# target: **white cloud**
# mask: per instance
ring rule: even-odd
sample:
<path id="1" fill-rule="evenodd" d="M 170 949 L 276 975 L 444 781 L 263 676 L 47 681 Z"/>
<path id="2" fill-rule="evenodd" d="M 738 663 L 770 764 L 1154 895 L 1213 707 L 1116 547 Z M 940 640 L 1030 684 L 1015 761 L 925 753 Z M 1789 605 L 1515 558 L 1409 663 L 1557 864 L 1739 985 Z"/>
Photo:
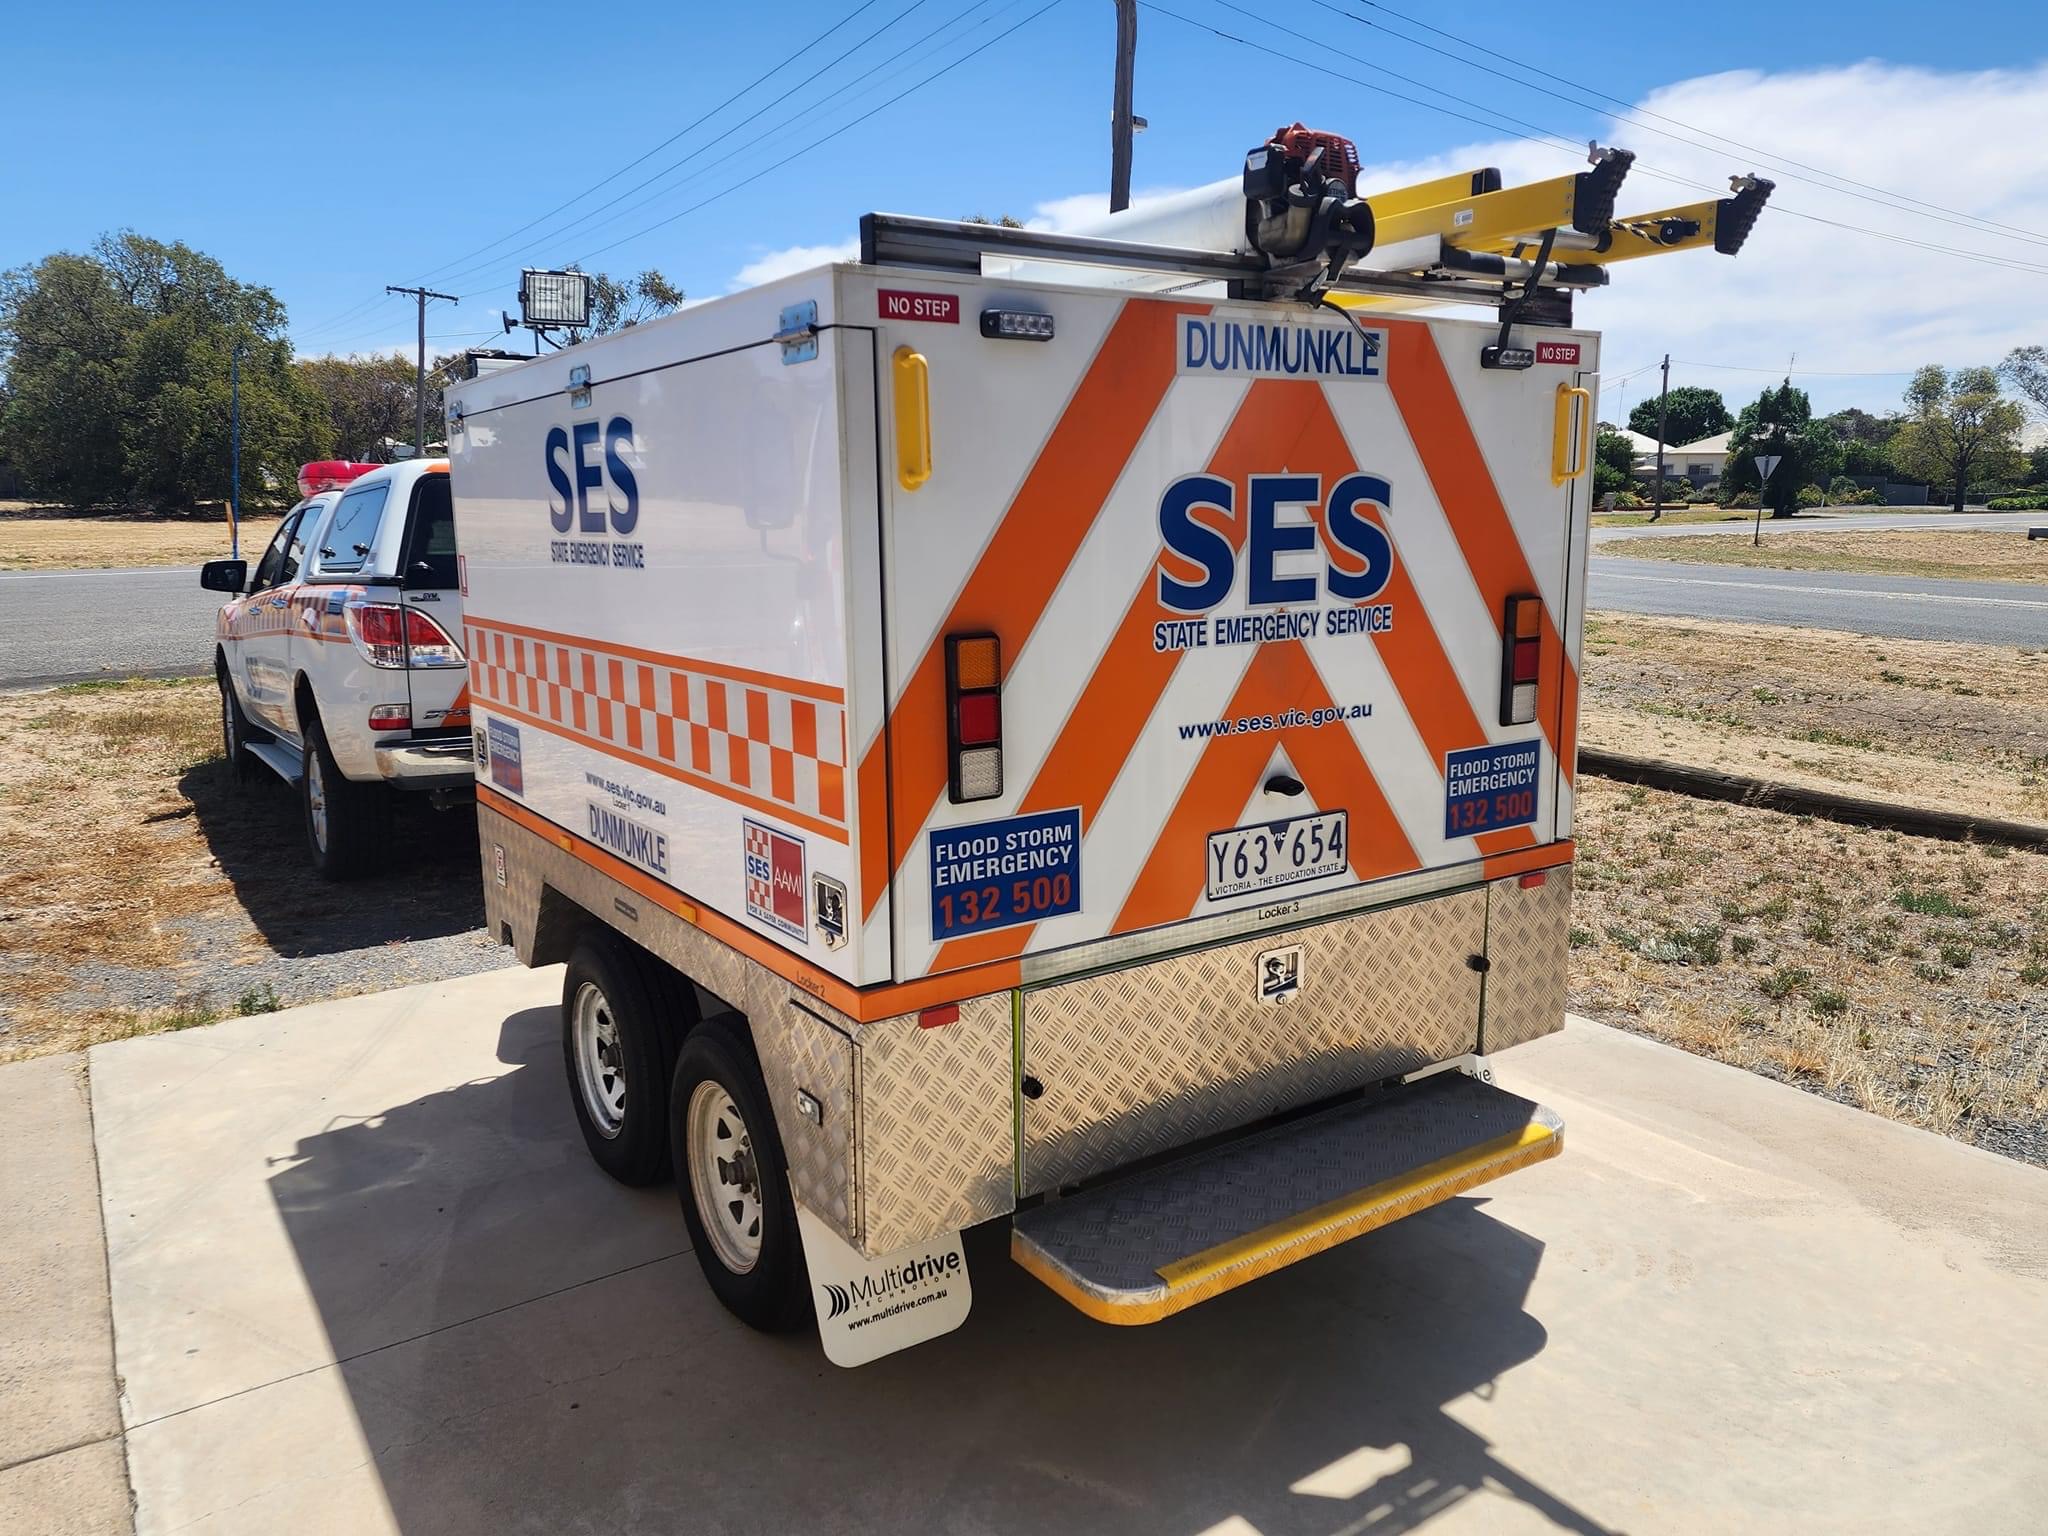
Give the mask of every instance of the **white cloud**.
<path id="1" fill-rule="evenodd" d="M 729 291 L 738 291 L 830 263 L 855 260 L 859 258 L 860 244 L 858 238 L 831 244 L 794 246 L 768 252 L 742 267 L 731 282 Z"/>
<path id="2" fill-rule="evenodd" d="M 1797 73 L 1735 72 L 1680 81 L 1648 94 L 1628 121 L 1603 122 L 1600 141 L 1633 149 L 1640 157 L 1620 199 L 1620 212 L 1643 213 L 1725 194 L 1729 175 L 1754 171 L 1776 181 L 1778 189 L 1742 253 L 1732 260 L 1704 250 L 1616 265 L 1610 287 L 1579 299 L 1577 320 L 1605 333 L 1609 376 L 1673 355 L 1673 381 L 1716 386 L 1735 404 L 1753 397 L 1796 353 L 1795 378 L 1823 411 L 1854 403 L 1881 410 L 1896 405 L 1912 367 L 1994 362 L 2014 345 L 2048 342 L 2048 159 L 2041 126 L 2048 121 L 2048 68 L 1950 73 L 1873 62 Z M 1579 162 L 1559 146 L 1507 139 L 1470 143 L 1424 161 L 1369 165 L 1360 182 L 1366 193 L 1484 164 L 1500 167 L 1509 185 L 1564 174 Z M 858 253 L 852 241 L 771 252 L 740 270 L 736 288 Z M 1102 217 L 1107 195 L 1097 191 L 1040 201 L 1026 222 L 1033 229 L 1065 230 Z M 2042 272 L 1987 265 L 1830 226 L 1817 218 L 2041 266 Z M 1961 227 L 1908 197 L 2013 228 Z M 1569 123 L 1567 108 L 1503 108 Z M 1178 194 L 1162 187 L 1133 198 L 1140 210 Z M 1904 195 L 1889 197 L 1839 185 L 1840 176 Z M 1625 386 L 1631 403 L 1654 381 L 1645 374 Z M 1603 414 L 1619 414 L 1619 388 L 1603 401 Z M 1767 155 L 1717 142 L 1714 135 L 1756 146 Z"/>
<path id="3" fill-rule="evenodd" d="M 1774 380 L 1747 367 L 1782 371 L 1796 353 L 1795 378 L 1822 411 L 1857 402 L 1876 409 L 1896 406 L 1907 379 L 1879 371 L 1996 361 L 2013 345 L 2048 340 L 2048 274 L 1990 266 L 1817 223 L 1818 218 L 2048 267 L 2048 166 L 2040 125 L 2048 120 L 2048 67 L 1956 75 L 1870 62 L 1842 68 L 1778 75 L 1738 72 L 1680 82 L 1649 94 L 1636 117 L 1710 148 L 1677 142 L 1638 123 L 1609 121 L 1601 140 L 1634 149 L 1640 157 L 1619 202 L 1622 213 L 1648 212 L 1722 194 L 1729 174 L 1755 171 L 1777 182 L 1777 190 L 1742 253 L 1733 260 L 1705 250 L 1615 265 L 1611 286 L 1579 300 L 1578 321 L 1605 333 L 1605 368 L 1613 375 L 1673 354 L 1673 380 L 1717 387 L 1736 404 Z M 1368 167 L 1362 185 L 1394 185 L 1481 164 L 1499 165 L 1509 184 L 1559 174 L 1571 166 L 1561 149 L 1512 140 L 1472 146 L 1421 164 Z M 1906 196 L 2033 233 L 2036 238 L 1944 222 L 1950 216 L 1906 202 Z M 1805 166 L 1904 194 L 1882 207 Z M 1715 144 L 1710 134 L 1769 150 L 1768 156 Z M 1660 180 L 1652 170 L 1708 185 L 1712 193 Z M 1631 402 L 1655 384 L 1645 375 L 1628 385 Z M 1869 376 L 1798 375 L 1800 369 Z"/>

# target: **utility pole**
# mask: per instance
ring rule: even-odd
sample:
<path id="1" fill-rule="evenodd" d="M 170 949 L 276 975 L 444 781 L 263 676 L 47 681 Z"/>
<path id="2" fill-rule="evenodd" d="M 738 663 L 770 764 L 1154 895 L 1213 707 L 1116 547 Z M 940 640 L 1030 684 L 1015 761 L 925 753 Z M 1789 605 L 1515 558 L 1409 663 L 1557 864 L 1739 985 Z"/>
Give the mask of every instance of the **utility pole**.
<path id="1" fill-rule="evenodd" d="M 1663 357 L 1658 416 L 1658 442 L 1655 495 L 1651 521 L 1655 522 L 1661 519 L 1663 507 L 1663 488 L 1665 480 L 1665 450 L 1666 414 L 1670 360 L 1668 353 Z"/>
<path id="2" fill-rule="evenodd" d="M 415 297 L 418 310 L 418 347 L 416 367 L 415 422 L 414 457 L 424 457 L 424 385 L 426 341 L 424 313 L 427 301 L 438 299 L 459 305 L 459 297 L 415 287 L 387 285 L 387 294 L 398 294 Z"/>
<path id="3" fill-rule="evenodd" d="M 231 559 L 239 559 L 240 483 L 240 443 L 239 364 L 249 349 L 239 341 L 231 349 L 231 484 L 230 507 L 231 537 Z"/>
<path id="4" fill-rule="evenodd" d="M 1134 70 L 1137 35 L 1137 0 L 1113 0 L 1116 12 L 1117 42 L 1112 119 L 1112 166 L 1110 200 L 1110 212 L 1123 211 L 1129 207 L 1132 170 L 1134 122 L 1133 111 Z"/>

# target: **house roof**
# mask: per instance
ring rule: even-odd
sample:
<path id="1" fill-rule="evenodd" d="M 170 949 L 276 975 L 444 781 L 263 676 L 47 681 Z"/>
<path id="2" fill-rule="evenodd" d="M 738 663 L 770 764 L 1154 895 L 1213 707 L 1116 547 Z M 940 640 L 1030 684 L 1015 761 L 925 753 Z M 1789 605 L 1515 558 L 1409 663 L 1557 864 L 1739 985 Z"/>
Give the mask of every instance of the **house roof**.
<path id="1" fill-rule="evenodd" d="M 1729 452 L 1733 429 L 1690 443 L 1679 445 L 1669 451 L 1700 454 L 1725 454 Z"/>
<path id="2" fill-rule="evenodd" d="M 1658 443 L 1655 438 L 1625 428 L 1618 429 L 1616 434 L 1627 440 L 1632 452 L 1638 456 L 1648 456 L 1654 458 L 1658 450 Z"/>

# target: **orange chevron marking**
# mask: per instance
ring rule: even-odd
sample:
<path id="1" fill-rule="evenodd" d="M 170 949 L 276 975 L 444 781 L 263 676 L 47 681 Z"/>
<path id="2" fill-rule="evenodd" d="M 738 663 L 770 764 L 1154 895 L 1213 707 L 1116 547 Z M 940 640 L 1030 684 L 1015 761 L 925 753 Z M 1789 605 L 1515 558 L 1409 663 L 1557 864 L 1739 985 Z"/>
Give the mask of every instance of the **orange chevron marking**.
<path id="1" fill-rule="evenodd" d="M 1420 862 L 1349 730 L 1338 725 L 1212 738 L 1183 789 L 1110 931 L 1120 933 L 1188 918 L 1205 889 L 1206 834 L 1237 826 L 1274 757 L 1283 750 L 1317 805 L 1349 812 L 1349 856 L 1352 870 L 1363 882 L 1413 870 Z M 1295 708 L 1310 712 L 1333 706 L 1331 696 L 1299 640 L 1261 645 L 1224 714 L 1229 717 Z"/>
<path id="2" fill-rule="evenodd" d="M 870 745 L 859 766 L 856 791 L 862 814 L 860 859 L 863 914 L 872 913 L 902 857 L 903 844 L 925 821 L 947 784 L 943 635 L 959 629 L 988 629 L 999 635 L 1005 656 L 1015 663 L 1175 377 L 1174 326 L 1180 314 L 1207 314 L 1209 305 L 1133 300 L 1123 307 L 931 643 L 909 675 L 884 733 Z M 892 827 L 874 812 L 887 801 Z"/>
<path id="3" fill-rule="evenodd" d="M 1498 633 L 1508 595 L 1540 591 L 1428 325 L 1412 321 L 1376 319 L 1389 333 L 1386 377 L 1426 471 Z M 1564 651 L 1556 615 L 1545 604 L 1538 718 L 1569 781 L 1575 773 L 1575 715 L 1567 706 L 1576 704 L 1577 675 Z"/>

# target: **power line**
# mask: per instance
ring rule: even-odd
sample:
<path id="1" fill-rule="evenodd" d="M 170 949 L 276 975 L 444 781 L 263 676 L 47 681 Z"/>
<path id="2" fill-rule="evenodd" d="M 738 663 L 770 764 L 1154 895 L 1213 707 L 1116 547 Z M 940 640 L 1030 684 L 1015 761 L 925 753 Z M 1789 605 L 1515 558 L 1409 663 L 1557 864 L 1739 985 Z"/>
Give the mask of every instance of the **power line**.
<path id="1" fill-rule="evenodd" d="M 898 77 L 918 63 L 961 41 L 1020 7 L 1026 0 L 1013 0 L 981 20 L 956 39 L 920 48 L 987 4 L 989 0 L 974 0 L 965 8 L 923 35 L 909 46 L 917 51 L 900 53 L 901 62 L 878 73 L 870 73 L 846 81 L 800 111 L 771 125 L 764 133 L 781 134 L 809 118 L 825 112 L 841 98 L 853 93 L 854 100 L 873 95 L 887 81 Z M 702 168 L 592 224 L 584 233 L 592 235 L 638 210 L 663 200 L 720 168 L 716 163 Z M 678 165 L 698 158 L 716 146 L 707 145 L 685 157 Z M 574 227 L 579 221 L 573 221 L 556 235 Z"/>
<path id="2" fill-rule="evenodd" d="M 824 41 L 880 0 L 863 0 L 852 11 L 713 107 L 659 143 L 557 206 L 514 230 L 421 275 L 422 281 L 505 243 L 594 193 L 666 148 L 710 119 Z"/>
<path id="3" fill-rule="evenodd" d="M 744 117 L 720 130 L 719 135 L 599 205 L 576 216 L 558 228 L 535 238 L 535 242 L 558 239 L 581 224 L 668 176 L 684 165 L 706 153 L 769 111 L 787 101 L 798 92 L 851 57 L 929 1 L 911 0 L 909 4 L 867 35 Z M 500 258 L 495 257 L 451 273 L 445 280 L 458 282 L 494 265 Z M 543 222 L 550 214 L 532 223 Z"/>
<path id="4" fill-rule="evenodd" d="M 872 118 L 922 88 L 952 71 L 1055 8 L 1063 0 L 1047 0 L 1044 4 L 1005 30 L 855 118 L 783 157 L 785 163 L 820 147 Z M 720 199 L 755 183 L 753 177 L 735 183 L 694 204 L 629 235 L 577 258 L 578 262 L 586 261 L 638 239 Z"/>
<path id="5" fill-rule="evenodd" d="M 1913 204 L 1920 208 L 1951 215 L 1989 229 L 2017 235 L 2041 243 L 2048 243 L 2048 236 L 1923 200 L 1812 165 L 1775 151 L 1766 150 L 1633 103 L 1489 48 L 1483 44 L 1433 25 L 1374 0 L 1357 0 L 1373 9 L 1398 18 L 1408 24 L 1523 70 L 1624 108 L 1629 113 L 1653 118 L 1710 138 L 1730 147 L 1766 157 L 1867 192 Z M 1337 11 L 1362 25 L 1372 27 L 1395 39 L 1436 53 L 1468 67 L 1477 68 L 1530 89 L 1542 88 L 1405 36 L 1379 23 L 1353 13 Z M 1326 9 L 1337 10 L 1322 0 L 1313 1 Z M 1842 188 L 1824 188 L 1840 192 Z M 1792 176 L 1800 181 L 1809 178 Z"/>
<path id="6" fill-rule="evenodd" d="M 1918 369 L 1880 370 L 1843 370 L 1720 364 L 1674 358 L 1673 363 L 1677 366 L 1718 370 L 1750 372 L 1786 377 L 1806 376 L 1811 377 L 1911 377 Z"/>

